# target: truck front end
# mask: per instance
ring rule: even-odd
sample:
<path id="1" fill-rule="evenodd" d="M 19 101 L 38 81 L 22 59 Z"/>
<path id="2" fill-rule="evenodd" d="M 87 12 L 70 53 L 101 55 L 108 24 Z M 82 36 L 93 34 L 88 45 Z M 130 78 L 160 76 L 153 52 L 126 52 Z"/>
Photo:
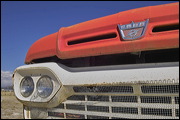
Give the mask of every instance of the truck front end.
<path id="1" fill-rule="evenodd" d="M 179 3 L 172 3 L 163 5 L 146 7 L 122 12 L 115 14 L 92 20 L 68 27 L 63 27 L 57 32 L 40 39 L 33 44 L 27 53 L 25 61 L 26 65 L 18 67 L 14 72 L 14 91 L 17 98 L 23 104 L 24 118 L 30 119 L 45 118 L 65 118 L 70 119 L 74 118 L 79 119 L 179 119 Z"/>

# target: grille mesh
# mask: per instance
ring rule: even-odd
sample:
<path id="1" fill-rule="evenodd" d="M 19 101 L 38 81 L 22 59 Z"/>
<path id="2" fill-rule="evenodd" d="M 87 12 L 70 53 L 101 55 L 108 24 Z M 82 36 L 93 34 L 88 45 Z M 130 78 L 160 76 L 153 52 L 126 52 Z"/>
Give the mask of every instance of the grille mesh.
<path id="1" fill-rule="evenodd" d="M 137 108 L 123 107 L 112 107 L 112 112 L 115 113 L 125 113 L 138 114 L 138 109 Z"/>
<path id="2" fill-rule="evenodd" d="M 175 112 L 176 116 L 179 117 L 179 109 L 176 109 Z"/>
<path id="3" fill-rule="evenodd" d="M 83 95 L 72 95 L 74 96 L 70 96 L 70 97 L 66 99 L 69 100 L 80 100 L 84 101 L 85 100 L 85 96 Z"/>
<path id="4" fill-rule="evenodd" d="M 161 119 L 170 118 L 179 119 L 179 85 L 142 85 L 138 85 L 130 86 L 74 86 L 73 88 L 76 94 L 67 98 L 67 100 L 56 107 L 48 110 L 48 116 L 57 118 L 80 119 L 149 119 L 154 118 Z"/>
<path id="5" fill-rule="evenodd" d="M 157 86 L 144 86 L 140 87 L 142 88 L 142 92 L 145 93 L 179 93 L 179 85 L 161 85 Z"/>
<path id="6" fill-rule="evenodd" d="M 144 103 L 169 103 L 170 105 L 171 101 L 171 97 L 167 97 L 157 96 L 141 96 L 140 99 L 141 97 L 141 102 Z"/>
<path id="7" fill-rule="evenodd" d="M 137 102 L 137 96 L 112 96 L 112 102 Z"/>
<path id="8" fill-rule="evenodd" d="M 66 104 L 66 109 L 79 110 L 83 110 L 84 111 L 85 110 L 85 106 L 83 105 L 78 105 L 70 104 Z"/>
<path id="9" fill-rule="evenodd" d="M 141 111 L 142 114 L 151 115 L 157 115 L 168 116 L 172 116 L 172 110 L 170 109 L 158 109 L 146 108 L 142 108 Z"/>
<path id="10" fill-rule="evenodd" d="M 121 93 L 133 93 L 133 89 L 132 86 L 77 86 L 72 88 L 75 90 L 73 91 L 78 92 L 93 92 L 108 93 L 112 93 L 116 92 Z"/>
<path id="11" fill-rule="evenodd" d="M 175 97 L 175 104 L 179 104 L 179 97 Z"/>
<path id="12" fill-rule="evenodd" d="M 98 95 L 91 96 L 93 95 L 89 96 L 89 94 L 87 97 L 88 101 L 109 101 L 109 96 L 96 96 Z"/>
<path id="13" fill-rule="evenodd" d="M 103 106 L 87 106 L 87 111 L 91 111 L 104 112 L 109 112 L 109 107 Z"/>

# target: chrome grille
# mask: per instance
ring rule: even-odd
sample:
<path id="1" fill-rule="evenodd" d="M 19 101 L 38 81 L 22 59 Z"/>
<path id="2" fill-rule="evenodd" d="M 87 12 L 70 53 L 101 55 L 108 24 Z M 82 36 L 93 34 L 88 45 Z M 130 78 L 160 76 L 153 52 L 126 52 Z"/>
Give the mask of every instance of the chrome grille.
<path id="1" fill-rule="evenodd" d="M 62 103 L 58 106 L 54 108 L 48 108 L 48 114 L 49 118 L 62 118 L 93 119 L 179 119 L 179 85 L 177 84 L 150 84 L 146 85 L 140 84 L 132 84 L 134 85 L 114 86 L 74 86 L 73 88 L 76 93 L 72 96 L 68 97 L 67 100 Z"/>

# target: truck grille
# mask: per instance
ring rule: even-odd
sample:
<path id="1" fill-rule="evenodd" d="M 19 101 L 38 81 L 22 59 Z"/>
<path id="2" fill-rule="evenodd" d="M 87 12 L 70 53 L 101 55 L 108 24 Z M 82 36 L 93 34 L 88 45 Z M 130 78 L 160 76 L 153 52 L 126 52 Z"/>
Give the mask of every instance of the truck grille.
<path id="1" fill-rule="evenodd" d="M 164 85 L 152 84 L 146 85 L 140 84 L 132 84 L 134 85 L 114 86 L 74 86 L 75 95 L 69 97 L 66 101 L 62 103 L 58 106 L 54 108 L 48 108 L 48 114 L 49 118 L 66 118 L 73 119 L 71 118 L 84 119 L 179 119 L 179 84 L 162 84 Z"/>

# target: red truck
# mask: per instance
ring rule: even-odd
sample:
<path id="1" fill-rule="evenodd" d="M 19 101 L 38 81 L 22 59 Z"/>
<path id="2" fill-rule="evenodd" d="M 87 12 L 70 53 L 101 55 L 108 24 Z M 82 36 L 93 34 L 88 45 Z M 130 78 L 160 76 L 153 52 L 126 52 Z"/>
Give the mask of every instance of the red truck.
<path id="1" fill-rule="evenodd" d="M 41 118 L 59 118 L 95 119 L 172 119 L 179 119 L 179 2 L 176 3 L 166 4 L 155 6 L 151 6 L 130 10 L 107 16 L 92 20 L 67 27 L 60 28 L 58 32 L 54 33 L 37 40 L 30 48 L 27 53 L 25 61 L 26 65 L 18 67 L 14 72 L 13 80 L 15 96 L 23 104 L 24 118 L 30 118 L 34 119 Z"/>

